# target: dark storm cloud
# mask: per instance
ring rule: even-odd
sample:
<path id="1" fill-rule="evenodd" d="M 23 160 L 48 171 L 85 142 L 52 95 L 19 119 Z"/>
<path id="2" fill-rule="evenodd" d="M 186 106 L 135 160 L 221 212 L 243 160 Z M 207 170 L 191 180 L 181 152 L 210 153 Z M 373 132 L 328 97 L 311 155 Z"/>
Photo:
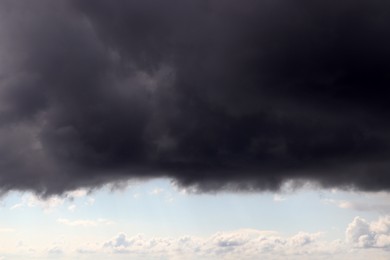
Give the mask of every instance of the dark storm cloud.
<path id="1" fill-rule="evenodd" d="M 46 194 L 59 193 L 82 186 L 93 187 L 117 180 L 133 178 L 170 177 L 183 186 L 194 186 L 205 191 L 224 189 L 259 190 L 276 190 L 286 181 L 314 181 L 325 187 L 344 187 L 365 190 L 390 190 L 390 125 L 389 121 L 390 41 L 388 30 L 390 4 L 381 0 L 367 1 L 287 1 L 283 0 L 257 1 L 168 0 L 118 1 L 88 0 L 54 1 L 1 0 L 0 6 L 0 188 L 4 191 L 15 189 L 30 190 Z"/>

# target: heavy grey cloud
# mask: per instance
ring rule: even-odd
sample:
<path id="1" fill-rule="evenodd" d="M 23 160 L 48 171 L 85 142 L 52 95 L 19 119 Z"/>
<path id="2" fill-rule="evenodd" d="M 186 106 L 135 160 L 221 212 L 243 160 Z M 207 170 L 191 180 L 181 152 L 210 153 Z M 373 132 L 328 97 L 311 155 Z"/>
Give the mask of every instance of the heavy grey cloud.
<path id="1" fill-rule="evenodd" d="M 325 187 L 342 187 L 366 190 L 390 190 L 388 113 L 390 49 L 388 30 L 390 4 L 384 1 L 287 1 L 283 0 L 259 1 L 168 0 L 118 1 L 88 0 L 54 1 L 0 0 L 0 186 L 2 190 L 31 190 L 45 194 L 59 193 L 80 187 L 95 187 L 111 181 L 134 178 L 170 177 L 183 186 L 194 186 L 204 191 L 224 189 L 259 190 L 277 190 L 286 180 L 313 181 Z"/>

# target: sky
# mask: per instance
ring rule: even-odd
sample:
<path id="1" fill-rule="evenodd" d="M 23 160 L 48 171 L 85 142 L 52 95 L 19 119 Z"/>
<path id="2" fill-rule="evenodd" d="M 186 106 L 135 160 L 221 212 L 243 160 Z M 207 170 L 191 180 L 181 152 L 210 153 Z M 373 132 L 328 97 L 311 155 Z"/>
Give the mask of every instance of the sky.
<path id="1" fill-rule="evenodd" d="M 385 259 L 390 247 L 390 220 L 388 199 L 390 188 L 389 68 L 390 54 L 388 31 L 390 3 L 380 0 L 309 1 L 267 0 L 224 1 L 212 0 L 113 0 L 0 0 L 0 192 L 1 198 L 0 259 L 108 258 L 171 259 L 259 259 L 319 259 L 331 257 L 337 259 Z"/>
<path id="2" fill-rule="evenodd" d="M 0 216 L 0 259 L 216 259 L 368 259 L 388 259 L 390 243 L 390 208 L 388 203 L 390 194 L 386 193 L 348 192 L 336 189 L 328 190 L 307 186 L 295 192 L 286 185 L 281 192 L 251 193 L 236 193 L 228 192 L 212 194 L 195 194 L 191 191 L 180 188 L 167 179 L 157 179 L 145 182 L 130 182 L 120 188 L 108 185 L 92 192 L 82 189 L 70 191 L 63 195 L 42 199 L 30 192 L 12 192 L 1 199 Z"/>

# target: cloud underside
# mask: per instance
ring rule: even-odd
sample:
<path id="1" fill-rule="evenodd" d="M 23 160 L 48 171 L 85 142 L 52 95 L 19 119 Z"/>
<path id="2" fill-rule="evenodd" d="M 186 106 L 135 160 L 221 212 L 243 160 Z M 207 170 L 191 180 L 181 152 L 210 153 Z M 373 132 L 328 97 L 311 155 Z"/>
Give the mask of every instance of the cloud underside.
<path id="1" fill-rule="evenodd" d="M 169 177 L 182 186 L 193 186 L 202 191 L 231 190 L 277 190 L 287 181 L 312 181 L 324 187 L 340 187 L 364 190 L 390 190 L 389 133 L 389 82 L 390 40 L 388 30 L 390 4 L 380 0 L 368 1 L 319 2 L 278 0 L 241 2 L 204 0 L 130 1 L 47 1 L 3 0 L 0 6 L 0 190 L 31 190 L 46 194 L 61 193 L 81 187 L 93 187 L 119 180 L 137 178 Z"/>

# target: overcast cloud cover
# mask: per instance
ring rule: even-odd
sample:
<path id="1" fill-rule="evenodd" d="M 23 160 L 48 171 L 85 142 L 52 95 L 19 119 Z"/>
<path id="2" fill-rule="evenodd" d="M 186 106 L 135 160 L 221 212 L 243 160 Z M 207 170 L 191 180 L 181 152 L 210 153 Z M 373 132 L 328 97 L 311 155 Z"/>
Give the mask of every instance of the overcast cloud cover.
<path id="1" fill-rule="evenodd" d="M 170 177 L 182 186 L 194 186 L 203 191 L 226 189 L 255 190 L 277 190 L 287 180 L 310 180 L 327 187 L 345 187 L 371 191 L 390 190 L 389 160 L 390 148 L 389 99 L 390 39 L 388 31 L 390 2 L 379 0 L 309 1 L 265 0 L 227 1 L 207 0 L 119 0 L 115 1 L 91 0 L 54 1 L 0 0 L 0 189 L 4 192 L 11 190 L 32 190 L 46 195 L 60 193 L 80 187 L 94 187 L 109 182 L 131 178 Z"/>

